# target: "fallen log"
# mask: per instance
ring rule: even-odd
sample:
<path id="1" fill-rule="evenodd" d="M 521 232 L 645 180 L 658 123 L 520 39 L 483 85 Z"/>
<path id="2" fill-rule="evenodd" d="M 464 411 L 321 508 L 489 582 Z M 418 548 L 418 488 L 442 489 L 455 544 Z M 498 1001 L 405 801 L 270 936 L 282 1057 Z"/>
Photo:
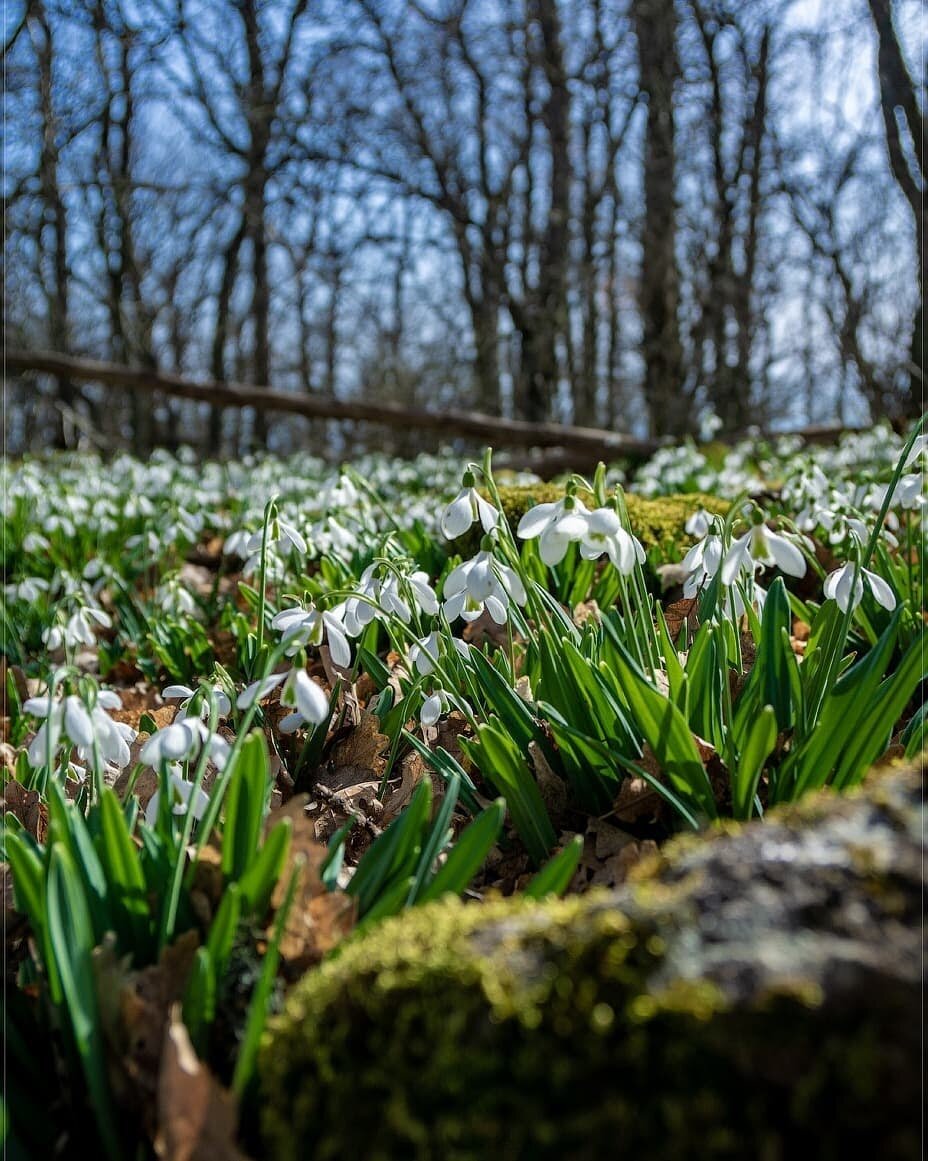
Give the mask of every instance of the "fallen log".
<path id="1" fill-rule="evenodd" d="M 244 407 L 295 414 L 310 418 L 372 423 L 395 428 L 435 431 L 445 436 L 467 436 L 497 447 L 558 447 L 594 460 L 647 459 L 662 442 L 593 428 L 546 423 L 532 423 L 455 408 L 437 411 L 405 407 L 395 403 L 336 399 L 332 396 L 301 394 L 230 382 L 196 381 L 181 376 L 90 359 L 66 356 L 51 351 L 28 351 L 9 347 L 5 353 L 5 374 L 43 373 L 79 382 L 96 383 L 139 393 L 158 393 L 224 407 Z"/>

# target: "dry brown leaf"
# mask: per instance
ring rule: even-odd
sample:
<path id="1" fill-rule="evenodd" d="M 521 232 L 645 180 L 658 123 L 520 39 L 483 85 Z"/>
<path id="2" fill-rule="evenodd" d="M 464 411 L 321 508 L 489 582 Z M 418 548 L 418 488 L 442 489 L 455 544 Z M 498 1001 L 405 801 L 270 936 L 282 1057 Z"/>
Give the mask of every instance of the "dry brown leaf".
<path id="1" fill-rule="evenodd" d="M 18 781 L 12 779 L 4 784 L 2 797 L 0 801 L 0 813 L 10 812 L 17 818 L 27 832 L 41 844 L 45 843 L 48 824 L 48 811 L 38 791 L 28 790 Z"/>
<path id="2" fill-rule="evenodd" d="M 410 751 L 404 758 L 400 766 L 401 781 L 399 786 L 391 792 L 384 802 L 383 806 L 382 825 L 397 816 L 408 803 L 415 789 L 424 778 L 428 776 L 428 771 L 423 760 L 417 751 Z"/>
<path id="3" fill-rule="evenodd" d="M 353 928 L 355 919 L 355 900 L 341 891 L 329 892 L 320 877 L 321 867 L 328 853 L 327 848 L 316 840 L 314 820 L 306 813 L 307 796 L 297 796 L 268 818 L 268 828 L 274 825 L 283 817 L 289 817 L 294 824 L 288 860 L 273 893 L 272 906 L 276 911 L 283 903 L 294 868 L 299 867 L 297 888 L 280 945 L 281 960 L 288 975 L 296 976 L 317 962 Z"/>
<path id="4" fill-rule="evenodd" d="M 355 787 L 360 783 L 375 782 L 378 786 L 385 770 L 390 743 L 388 737 L 380 732 L 380 722 L 376 715 L 365 710 L 361 712 L 360 722 L 349 730 L 344 737 L 334 743 L 319 774 L 318 782 L 335 791 L 340 791 Z"/>
<path id="5" fill-rule="evenodd" d="M 687 631 L 686 642 L 688 643 L 698 628 L 698 603 L 696 598 L 684 598 L 668 605 L 664 610 L 664 615 L 671 641 L 676 643 L 681 630 L 685 626 Z"/>
<path id="6" fill-rule="evenodd" d="M 180 1015 L 180 1005 L 173 1005 L 165 1029 L 157 1091 L 157 1128 L 155 1152 L 166 1161 L 245 1161 L 245 1155 L 236 1147 L 237 1103 L 232 1093 L 222 1088 L 209 1071 L 198 1059 Z"/>
<path id="7" fill-rule="evenodd" d="M 182 999 L 199 942 L 197 931 L 188 931 L 163 951 L 157 964 L 126 975 L 117 997 L 116 1048 L 118 1062 L 136 1092 L 140 1113 L 145 1121 L 149 1135 L 154 1136 L 155 1097 L 157 1091 L 164 1032 L 172 1006 Z"/>

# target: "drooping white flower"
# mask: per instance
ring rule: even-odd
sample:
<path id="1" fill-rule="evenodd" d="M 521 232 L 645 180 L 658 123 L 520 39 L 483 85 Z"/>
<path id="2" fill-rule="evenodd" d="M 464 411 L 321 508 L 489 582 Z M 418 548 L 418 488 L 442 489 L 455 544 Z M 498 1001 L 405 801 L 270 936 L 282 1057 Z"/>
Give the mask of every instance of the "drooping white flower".
<path id="1" fill-rule="evenodd" d="M 315 726 L 325 722 L 329 715 L 329 699 L 319 685 L 312 681 L 304 669 L 293 669 L 288 676 L 281 694 L 280 702 L 282 706 L 295 708 L 295 712 L 288 715 L 280 722 L 279 727 L 282 733 L 290 733 L 308 723 Z"/>
<path id="2" fill-rule="evenodd" d="M 721 564 L 723 555 L 723 542 L 719 535 L 710 533 L 691 547 L 683 559 L 682 566 L 688 574 L 684 583 L 684 596 L 689 599 L 695 596 L 704 583 L 715 576 Z"/>
<path id="3" fill-rule="evenodd" d="M 840 610 L 845 613 L 852 609 L 856 609 L 863 596 L 865 583 L 868 586 L 875 600 L 888 611 L 893 611 L 897 605 L 895 595 L 889 584 L 881 577 L 869 570 L 857 567 L 854 562 L 849 562 L 827 575 L 824 584 L 824 594 L 826 598 L 835 600 Z"/>
<path id="4" fill-rule="evenodd" d="M 582 502 L 569 496 L 559 501 L 537 505 L 525 513 L 521 519 L 517 531 L 518 536 L 523 539 L 539 538 L 539 553 L 544 563 L 552 567 L 562 561 L 571 542 L 581 540 L 586 532 L 588 512 Z"/>
<path id="5" fill-rule="evenodd" d="M 715 518 L 712 514 L 701 507 L 686 520 L 684 528 L 687 534 L 698 540 L 704 538 L 708 533 Z"/>
<path id="6" fill-rule="evenodd" d="M 50 756 L 54 757 L 63 736 L 77 749 L 79 757 L 99 771 L 109 768 L 121 770 L 130 762 L 130 746 L 137 734 L 133 728 L 110 717 L 106 710 L 121 708 L 121 700 L 112 690 L 100 690 L 90 708 L 77 694 L 57 699 L 47 695 L 27 699 L 23 704 L 24 712 L 45 719 L 27 750 L 27 758 L 34 769 L 46 765 Z"/>
<path id="7" fill-rule="evenodd" d="M 442 715 L 447 712 L 449 705 L 447 695 L 441 690 L 437 690 L 424 699 L 420 712 L 420 723 L 424 726 L 430 726 L 436 724 Z"/>
<path id="8" fill-rule="evenodd" d="M 272 619 L 272 627 L 282 632 L 282 640 L 288 647 L 285 652 L 291 656 L 300 648 L 306 645 L 319 646 L 327 642 L 334 663 L 344 669 L 351 665 L 351 652 L 342 618 L 345 608 L 342 604 L 330 610 L 320 611 L 311 603 L 307 609 L 299 606 L 281 611 Z"/>
<path id="9" fill-rule="evenodd" d="M 207 748 L 211 760 L 218 769 L 222 769 L 228 757 L 229 744 L 217 734 L 211 733 L 207 725 L 199 719 L 185 717 L 155 732 L 145 743 L 140 753 L 140 759 L 144 763 L 158 769 L 164 762 L 191 761 L 196 759 L 203 748 Z"/>
<path id="10" fill-rule="evenodd" d="M 762 523 L 756 523 L 745 533 L 734 541 L 726 554 L 722 565 L 721 580 L 726 587 L 732 585 L 739 574 L 743 572 L 752 576 L 758 564 L 775 566 L 788 575 L 798 578 L 804 576 L 806 571 L 806 562 L 802 554 L 793 542 L 780 534 L 773 532 Z"/>
<path id="11" fill-rule="evenodd" d="M 288 672 L 276 673 L 251 683 L 239 694 L 236 700 L 236 707 L 243 710 L 249 708 L 254 702 L 263 700 L 276 687 L 287 678 Z"/>
<path id="12" fill-rule="evenodd" d="M 523 605 L 527 598 L 522 582 L 515 571 L 495 560 L 491 552 L 483 550 L 474 557 L 455 567 L 448 575 L 443 585 L 444 611 L 448 620 L 453 621 L 459 617 L 467 621 L 476 620 L 485 609 L 496 624 L 504 624 L 507 620 L 510 601 Z"/>
<path id="13" fill-rule="evenodd" d="M 208 796 L 202 787 L 197 788 L 194 796 L 194 784 L 184 778 L 181 766 L 173 762 L 169 768 L 169 786 L 172 798 L 172 813 L 176 816 L 182 816 L 191 810 L 196 821 L 201 820 L 209 801 Z M 146 821 L 150 827 L 156 824 L 159 810 L 161 793 L 160 788 L 151 797 L 145 811 Z"/>
<path id="14" fill-rule="evenodd" d="M 161 695 L 164 700 L 181 700 L 181 707 L 174 721 L 183 720 L 187 715 L 190 701 L 198 691 L 181 684 L 173 684 L 164 688 Z M 213 686 L 213 692 L 217 705 L 218 716 L 225 717 L 231 712 L 231 702 L 225 692 L 218 686 Z M 199 702 L 199 714 L 201 718 L 207 719 L 210 711 L 208 698 L 204 695 Z"/>
<path id="15" fill-rule="evenodd" d="M 647 557 L 640 542 L 622 526 L 620 518 L 614 510 L 607 508 L 598 508 L 589 513 L 586 523 L 586 529 L 580 542 L 580 551 L 582 558 L 590 560 L 597 559 L 605 552 L 618 571 L 625 575 L 631 574 L 636 564 L 643 564 Z"/>
<path id="16" fill-rule="evenodd" d="M 423 676 L 427 676 L 434 672 L 440 655 L 440 635 L 438 631 L 434 631 L 425 637 L 412 644 L 409 650 L 409 660 L 419 674 Z M 467 643 L 458 638 L 450 637 L 451 645 L 463 658 L 467 659 L 469 647 Z"/>
<path id="17" fill-rule="evenodd" d="M 464 478 L 464 485 L 442 514 L 440 522 L 441 531 L 447 539 L 452 540 L 462 535 L 470 529 L 474 522 L 479 521 L 485 533 L 491 532 L 498 524 L 499 514 L 496 508 L 480 495 L 476 489 L 473 474 L 467 471 Z"/>

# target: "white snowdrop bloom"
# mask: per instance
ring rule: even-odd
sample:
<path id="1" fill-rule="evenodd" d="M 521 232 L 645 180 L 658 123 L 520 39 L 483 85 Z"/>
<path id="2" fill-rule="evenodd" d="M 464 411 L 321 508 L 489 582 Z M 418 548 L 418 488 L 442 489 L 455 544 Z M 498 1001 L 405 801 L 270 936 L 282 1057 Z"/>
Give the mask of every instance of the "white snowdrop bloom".
<path id="1" fill-rule="evenodd" d="M 100 769 L 111 767 L 121 771 L 129 762 L 131 757 L 129 746 L 136 736 L 136 731 L 126 724 L 114 721 L 105 710 L 121 708 L 121 700 L 113 691 L 100 690 L 95 703 L 90 709 L 78 695 L 69 695 L 63 698 L 53 698 L 48 695 L 27 699 L 23 704 L 24 712 L 45 719 L 27 751 L 28 760 L 33 767 L 43 766 L 57 749 L 63 735 L 76 747 L 80 758 Z"/>
<path id="2" fill-rule="evenodd" d="M 741 572 L 753 575 L 758 564 L 778 567 L 782 572 L 797 578 L 806 575 L 806 560 L 793 542 L 785 537 L 768 529 L 763 523 L 757 523 L 731 544 L 722 565 L 721 578 L 723 585 L 730 586 Z"/>
<path id="3" fill-rule="evenodd" d="M 491 532 L 498 524 L 499 514 L 496 508 L 480 495 L 476 489 L 473 473 L 467 472 L 461 489 L 442 514 L 440 521 L 441 530 L 446 539 L 453 540 L 467 532 L 475 522 L 479 521 L 485 533 Z"/>
<path id="4" fill-rule="evenodd" d="M 437 690 L 424 699 L 420 712 L 420 722 L 422 726 L 430 726 L 437 723 L 443 714 L 448 712 L 449 705 L 448 696 L 441 690 Z"/>
<path id="5" fill-rule="evenodd" d="M 287 678 L 288 673 L 272 674 L 264 678 L 251 683 L 237 696 L 236 707 L 243 710 L 248 708 L 255 702 L 262 700 Z"/>
<path id="6" fill-rule="evenodd" d="M 895 503 L 904 509 L 908 510 L 918 507 L 926 507 L 925 480 L 921 474 L 914 474 L 901 477 L 898 482 L 894 498 Z"/>
<path id="7" fill-rule="evenodd" d="M 869 588 L 874 598 L 883 608 L 891 612 L 896 606 L 895 594 L 889 584 L 881 577 L 867 569 L 861 568 L 857 570 L 854 562 L 849 562 L 827 575 L 824 584 L 824 594 L 826 598 L 835 600 L 840 610 L 846 614 L 850 609 L 856 609 L 863 596 L 865 583 Z"/>
<path id="8" fill-rule="evenodd" d="M 290 733 L 308 723 L 316 727 L 326 721 L 329 715 L 329 699 L 319 685 L 311 680 L 305 670 L 295 668 L 288 676 L 281 694 L 280 702 L 282 706 L 295 708 L 295 712 L 288 715 L 280 722 L 279 727 L 282 733 Z"/>
<path id="9" fill-rule="evenodd" d="M 140 759 L 144 763 L 158 769 L 162 763 L 195 759 L 206 746 L 210 758 L 217 769 L 223 769 L 229 753 L 229 744 L 217 734 L 212 734 L 206 724 L 196 718 L 182 718 L 157 731 L 146 741 L 140 753 Z"/>
<path id="10" fill-rule="evenodd" d="M 319 646 L 327 642 L 334 663 L 344 669 L 351 665 L 351 653 L 342 617 L 346 606 L 340 604 L 331 610 L 319 611 L 311 603 L 308 609 L 299 606 L 281 611 L 272 619 L 272 627 L 281 632 L 283 642 L 288 645 L 287 654 L 291 655 L 304 645 Z"/>
<path id="11" fill-rule="evenodd" d="M 379 600 L 381 607 L 386 613 L 396 615 L 405 625 L 410 623 L 412 615 L 409 605 L 399 592 L 396 577 L 391 575 L 382 583 Z"/>
<path id="12" fill-rule="evenodd" d="M 617 513 L 610 508 L 598 508 L 588 514 L 585 533 L 580 541 L 580 554 L 585 559 L 596 560 L 605 552 L 618 571 L 625 575 L 631 574 L 636 564 L 644 563 L 646 556 L 643 547 L 635 537 L 625 530 Z"/>
<path id="13" fill-rule="evenodd" d="M 429 616 L 437 615 L 440 607 L 436 593 L 429 580 L 428 575 L 423 571 L 419 570 L 410 574 L 406 579 L 412 594 L 413 599 L 422 613 Z"/>
<path id="14" fill-rule="evenodd" d="M 915 440 L 912 447 L 907 455 L 902 469 L 905 470 L 912 466 L 920 456 L 928 450 L 928 433 L 921 433 Z"/>
<path id="15" fill-rule="evenodd" d="M 30 532 L 23 539 L 22 546 L 24 551 L 31 554 L 46 551 L 50 548 L 50 544 L 46 537 L 37 532 Z"/>
<path id="16" fill-rule="evenodd" d="M 43 594 L 49 591 L 49 582 L 39 577 L 32 577 L 28 576 L 20 579 L 18 583 L 6 585 L 4 591 L 8 599 L 25 601 L 31 603 L 37 602 Z"/>
<path id="17" fill-rule="evenodd" d="M 695 587 L 699 587 L 706 579 L 710 579 L 715 576 L 721 564 L 723 555 L 723 543 L 721 537 L 716 534 L 709 534 L 691 547 L 683 559 L 681 567 L 689 573 L 688 581 L 692 581 Z"/>
<path id="18" fill-rule="evenodd" d="M 173 801 L 172 812 L 175 816 L 184 816 L 190 809 L 197 822 L 201 819 L 208 805 L 209 799 L 202 787 L 195 789 L 194 784 L 183 777 L 181 766 L 172 763 L 169 769 L 169 785 Z M 152 796 L 146 808 L 145 817 L 149 826 L 153 826 L 157 823 L 161 792 L 159 787 Z"/>
<path id="19" fill-rule="evenodd" d="M 698 540 L 704 538 L 708 533 L 715 517 L 704 509 L 700 508 L 688 518 L 685 524 L 685 531 L 691 536 Z"/>
<path id="20" fill-rule="evenodd" d="M 245 529 L 237 529 L 228 536 L 224 542 L 223 547 L 223 553 L 226 555 L 235 556 L 245 559 L 249 554 L 248 545 L 253 534 Z"/>
<path id="21" fill-rule="evenodd" d="M 174 684 L 166 687 L 162 690 L 161 697 L 166 700 L 180 700 L 182 704 L 175 720 L 182 720 L 186 717 L 190 701 L 198 691 L 181 684 Z M 228 716 L 231 711 L 231 703 L 226 693 L 218 686 L 212 686 L 213 692 L 217 705 L 218 715 L 222 717 Z M 200 717 L 204 719 L 208 718 L 210 710 L 208 697 L 203 696 L 200 701 L 199 710 Z"/>
<path id="22" fill-rule="evenodd" d="M 520 521 L 517 532 L 518 536 L 523 539 L 539 538 L 539 552 L 542 560 L 549 566 L 561 563 L 571 542 L 581 540 L 587 530 L 587 508 L 572 496 L 559 501 L 537 505 L 524 514 Z"/>
<path id="23" fill-rule="evenodd" d="M 448 575 L 443 585 L 444 611 L 449 622 L 461 617 L 466 621 L 476 620 L 485 609 L 496 624 L 503 624 L 507 621 L 509 603 L 524 604 L 527 598 L 522 582 L 513 570 L 496 562 L 489 551 L 483 550 L 473 558 L 455 567 Z"/>
<path id="24" fill-rule="evenodd" d="M 438 631 L 434 631 L 412 644 L 409 650 L 409 661 L 420 675 L 427 676 L 433 673 L 440 656 L 440 635 Z M 452 647 L 466 660 L 468 655 L 469 645 L 460 638 L 450 638 Z"/>

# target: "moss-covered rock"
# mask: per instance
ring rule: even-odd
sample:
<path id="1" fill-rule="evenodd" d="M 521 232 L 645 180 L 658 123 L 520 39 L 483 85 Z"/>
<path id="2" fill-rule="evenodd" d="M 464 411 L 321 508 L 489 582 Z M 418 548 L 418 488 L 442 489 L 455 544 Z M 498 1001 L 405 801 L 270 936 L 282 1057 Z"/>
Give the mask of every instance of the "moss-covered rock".
<path id="1" fill-rule="evenodd" d="M 687 519 L 701 508 L 714 513 L 724 516 L 730 507 L 729 502 L 703 493 L 680 494 L 650 499 L 627 493 L 625 497 L 632 530 L 648 550 L 655 546 L 666 553 L 673 551 L 673 555 L 680 555 L 679 546 L 688 542 L 684 529 Z M 540 483 L 531 485 L 505 486 L 499 489 L 504 512 L 514 532 L 523 514 L 536 504 L 553 502 L 562 499 L 565 493 L 563 484 Z M 466 555 L 478 547 L 480 532 L 473 529 L 455 542 L 455 549 Z M 581 493 L 579 498 L 589 505 L 593 499 L 590 493 Z"/>
<path id="2" fill-rule="evenodd" d="M 822 798 L 754 825 L 676 844 L 619 892 L 540 904 L 507 899 L 481 905 L 441 902 L 386 922 L 304 979 L 269 1030 L 260 1064 L 266 1156 L 273 1158 L 594 1158 L 643 1155 L 653 1158 L 844 1158 L 850 1153 L 902 1159 L 918 1156 L 921 780 L 910 771 L 877 777 L 861 796 Z"/>

